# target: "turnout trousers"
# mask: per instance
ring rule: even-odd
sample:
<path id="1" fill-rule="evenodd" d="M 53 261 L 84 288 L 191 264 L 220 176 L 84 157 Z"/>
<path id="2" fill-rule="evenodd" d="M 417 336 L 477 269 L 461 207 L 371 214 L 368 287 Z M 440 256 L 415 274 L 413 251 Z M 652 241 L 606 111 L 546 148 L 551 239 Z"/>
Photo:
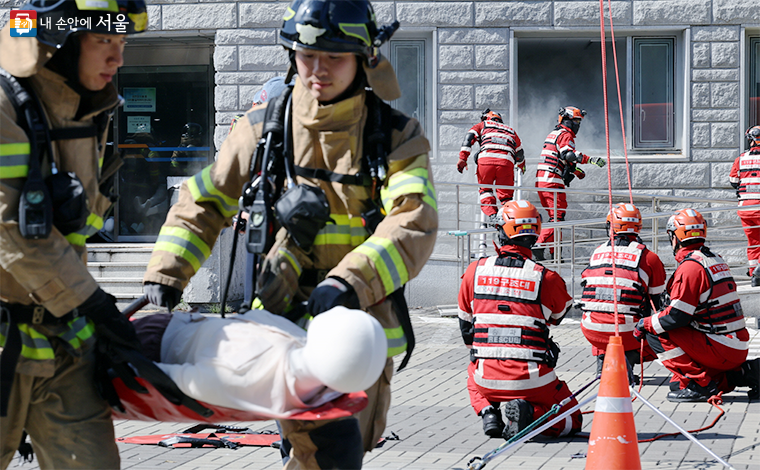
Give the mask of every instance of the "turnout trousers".
<path id="1" fill-rule="evenodd" d="M 482 163 L 477 165 L 477 175 L 478 183 L 481 184 L 514 186 L 514 166 L 510 161 L 503 164 L 494 164 Z M 482 187 L 479 190 L 481 209 L 486 216 L 496 214 L 500 205 L 502 205 L 512 199 L 514 190 L 498 188 Z"/>

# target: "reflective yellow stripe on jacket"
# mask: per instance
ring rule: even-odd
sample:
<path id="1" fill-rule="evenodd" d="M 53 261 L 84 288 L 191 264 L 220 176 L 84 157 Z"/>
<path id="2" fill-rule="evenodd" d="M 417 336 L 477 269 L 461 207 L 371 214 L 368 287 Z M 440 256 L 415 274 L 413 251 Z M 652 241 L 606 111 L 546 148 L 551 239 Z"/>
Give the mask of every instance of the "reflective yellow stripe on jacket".
<path id="1" fill-rule="evenodd" d="M 226 195 L 214 186 L 210 175 L 212 164 L 186 181 L 188 188 L 196 202 L 211 202 L 224 217 L 232 217 L 237 213 L 238 207 L 238 200 Z"/>
<path id="2" fill-rule="evenodd" d="M 54 351 L 47 337 L 35 329 L 29 324 L 18 324 L 22 346 L 21 349 L 21 357 L 34 361 L 55 361 L 55 356 Z M 66 348 L 75 353 L 85 347 L 93 346 L 95 339 L 95 330 L 93 324 L 84 317 L 78 317 L 68 322 L 68 329 L 64 332 L 57 336 L 66 343 Z M 6 337 L 0 333 L 0 346 L 5 347 Z M 6 331 L 7 327 L 7 323 L 2 323 L 2 331 Z"/>
<path id="3" fill-rule="evenodd" d="M 88 217 L 85 226 L 78 231 L 67 235 L 65 237 L 72 245 L 83 246 L 86 244 L 86 240 L 103 228 L 104 223 L 103 218 L 92 212 Z"/>
<path id="4" fill-rule="evenodd" d="M 388 348 L 387 357 L 392 357 L 404 353 L 407 348 L 407 341 L 401 326 L 394 328 L 385 328 L 384 330 L 387 340 Z"/>
<path id="5" fill-rule="evenodd" d="M 345 214 L 331 214 L 330 216 L 336 223 L 329 223 L 319 231 L 315 238 L 314 245 L 344 245 L 356 247 L 362 244 L 367 239 L 368 234 L 363 225 L 361 217 L 350 217 Z"/>
<path id="6" fill-rule="evenodd" d="M 417 193 L 422 194 L 423 201 L 431 206 L 437 211 L 437 203 L 435 190 L 429 178 L 429 174 L 427 168 L 419 167 L 404 171 L 399 171 L 390 176 L 387 186 L 382 187 L 380 193 L 385 211 L 389 213 L 393 206 L 393 202 L 399 197 L 406 194 L 412 194 Z"/>
<path id="7" fill-rule="evenodd" d="M 399 252 L 391 240 L 375 236 L 374 235 L 353 251 L 366 255 L 369 258 L 377 271 L 384 286 L 386 296 L 390 294 L 398 289 L 409 281 L 409 277 L 407 269 Z"/>
<path id="8" fill-rule="evenodd" d="M 24 143 L 10 143 L 0 144 L 0 179 L 15 178 L 19 178 L 26 177 L 28 173 L 28 165 L 30 149 L 30 144 L 26 142 Z"/>
<path id="9" fill-rule="evenodd" d="M 196 235 L 188 230 L 181 227 L 173 227 L 163 226 L 160 231 L 157 241 L 154 247 L 154 251 L 166 251 L 179 256 L 189 262 L 196 272 L 211 254 L 211 250 L 207 244 Z"/>

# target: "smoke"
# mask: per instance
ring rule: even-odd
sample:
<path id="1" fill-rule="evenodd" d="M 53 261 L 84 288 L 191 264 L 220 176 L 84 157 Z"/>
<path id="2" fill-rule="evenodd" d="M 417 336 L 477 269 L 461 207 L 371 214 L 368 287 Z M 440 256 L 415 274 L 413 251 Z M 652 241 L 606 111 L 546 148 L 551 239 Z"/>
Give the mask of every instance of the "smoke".
<path id="1" fill-rule="evenodd" d="M 539 158 L 544 140 L 557 123 L 558 111 L 563 106 L 573 106 L 586 110 L 588 114 L 583 120 L 576 139 L 576 150 L 592 156 L 606 156 L 604 105 L 600 41 L 587 38 L 538 39 L 520 38 L 518 44 L 517 73 L 518 79 L 517 86 L 518 100 L 517 115 L 518 121 L 513 124 L 523 143 L 526 155 L 530 160 Z M 607 62 L 610 141 L 610 151 L 612 155 L 623 155 L 623 145 L 611 42 L 607 41 Z M 625 40 L 617 39 L 616 44 L 621 91 L 624 101 L 626 86 Z"/>

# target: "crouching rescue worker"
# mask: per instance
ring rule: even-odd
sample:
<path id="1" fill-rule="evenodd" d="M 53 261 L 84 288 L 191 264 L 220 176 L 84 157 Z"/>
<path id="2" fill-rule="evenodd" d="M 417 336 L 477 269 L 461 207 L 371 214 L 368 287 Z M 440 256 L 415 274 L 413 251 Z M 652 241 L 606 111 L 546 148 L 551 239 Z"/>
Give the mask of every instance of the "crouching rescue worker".
<path id="1" fill-rule="evenodd" d="M 536 172 L 536 187 L 541 188 L 566 189 L 574 178 L 585 179 L 585 172 L 576 165 L 590 163 L 602 168 L 606 163 L 604 159 L 599 157 L 590 157 L 575 150 L 575 139 L 582 121 L 587 111 L 569 106 L 559 109 L 558 123 L 545 140 Z M 565 191 L 539 191 L 538 194 L 541 204 L 547 212 L 551 222 L 564 221 L 567 207 L 567 199 Z M 544 229 L 541 233 L 538 240 L 538 244 L 551 244 L 554 240 L 554 229 Z M 543 246 L 533 250 L 535 258 L 540 261 L 546 259 Z M 550 247 L 550 252 L 553 256 L 554 249 Z"/>
<path id="2" fill-rule="evenodd" d="M 707 222 L 700 213 L 693 209 L 684 209 L 669 217 L 667 231 L 678 266 L 666 286 L 671 301 L 663 311 L 638 321 L 635 333 L 637 337 L 646 339 L 665 367 L 672 372 L 671 391 L 666 397 L 672 402 L 694 402 L 705 401 L 718 392 L 730 392 L 736 387 L 749 387 L 748 397 L 756 399 L 760 397 L 760 359 L 746 361 L 750 340 L 736 288 L 736 284 L 725 261 L 705 246 Z"/>
<path id="3" fill-rule="evenodd" d="M 598 247 L 591 255 L 589 265 L 582 273 L 582 311 L 581 330 L 592 346 L 592 355 L 597 356 L 597 375 L 602 373 L 605 352 L 610 337 L 615 335 L 616 322 L 613 293 L 617 300 L 617 329 L 622 339 L 628 368 L 629 380 L 636 381 L 637 375 L 633 374 L 632 365 L 651 361 L 655 360 L 656 356 L 647 344 L 641 352 L 641 344 L 633 335 L 637 321 L 659 310 L 661 306 L 661 295 L 665 289 L 666 274 L 663 264 L 658 255 L 647 248 L 639 237 L 642 226 L 641 212 L 634 204 L 620 203 L 613 207 L 607 218 L 607 231 L 612 231 L 614 238 L 614 248 L 609 240 Z M 613 248 L 615 273 L 613 280 Z"/>
<path id="4" fill-rule="evenodd" d="M 103 227 L 103 216 L 114 200 L 109 181 L 122 162 L 115 156 L 106 156 L 106 139 L 112 114 L 121 101 L 111 81 L 122 63 L 126 34 L 142 32 L 148 26 L 144 1 L 79 2 L 34 0 L 20 8 L 37 12 L 36 36 L 12 37 L 13 20 L 1 30 L 0 44 L 0 230 L 0 344 L 3 348 L 0 363 L 0 469 L 6 468 L 28 432 L 41 468 L 82 468 L 119 469 L 120 461 L 108 402 L 99 396 L 95 381 L 95 340 L 103 350 L 109 343 L 132 349 L 140 348 L 133 327 L 115 306 L 115 299 L 100 288 L 87 269 L 85 240 Z"/>
<path id="5" fill-rule="evenodd" d="M 481 122 L 477 123 L 468 131 L 459 154 L 459 160 L 457 164 L 457 169 L 461 174 L 467 167 L 467 161 L 471 153 L 472 146 L 476 141 L 480 147 L 475 159 L 478 183 L 485 185 L 499 185 L 514 186 L 514 165 L 523 173 L 525 172 L 525 158 L 520 138 L 512 128 L 503 123 L 502 115 L 487 108 L 481 115 Z M 489 222 L 494 221 L 499 207 L 513 198 L 513 190 L 501 188 L 481 187 L 479 190 L 481 209 L 486 216 Z M 497 206 L 497 199 L 494 195 L 494 190 L 499 202 Z"/>
<path id="6" fill-rule="evenodd" d="M 572 304 L 563 279 L 556 273 L 531 260 L 531 249 L 540 233 L 541 223 L 537 209 L 528 201 L 509 201 L 498 213 L 500 224 L 496 224 L 500 245 L 496 255 L 473 262 L 464 273 L 458 299 L 460 328 L 465 343 L 470 350 L 471 362 L 468 367 L 467 387 L 474 410 L 482 418 L 484 431 L 488 436 L 509 439 L 571 394 L 566 384 L 558 378 L 554 371 L 559 350 L 549 336 L 549 325 L 558 325 Z M 581 430 L 582 414 L 578 411 L 543 432 L 544 436 L 555 437 L 573 434 Z M 578 402 L 573 398 L 561 411 L 571 408 Z"/>
<path id="7" fill-rule="evenodd" d="M 252 180 L 252 157 L 262 136 L 265 116 L 290 97 L 292 114 L 284 119 L 287 148 L 295 190 L 326 202 L 308 206 L 316 213 L 289 218 L 280 212 L 281 227 L 261 264 L 254 307 L 261 306 L 274 313 L 286 313 L 294 304 L 306 301 L 309 316 L 316 316 L 337 305 L 365 310 L 380 322 L 388 338 L 388 356 L 382 376 L 366 390 L 370 405 L 357 415 L 365 452 L 372 450 L 383 432 L 390 403 L 390 381 L 393 371 L 392 357 L 404 353 L 413 343 L 413 334 L 403 299 L 403 286 L 419 273 L 432 251 L 438 224 L 436 197 L 431 178 L 428 154 L 430 147 L 419 123 L 381 102 L 401 97 L 397 80 L 389 62 L 379 55 L 378 46 L 392 34 L 393 26 L 378 29 L 371 4 L 367 0 L 345 1 L 296 0 L 286 9 L 280 39 L 290 59 L 290 74 L 298 72 L 294 86 L 275 99 L 249 110 L 230 133 L 219 152 L 217 161 L 185 184 L 160 233 L 144 282 L 149 301 L 157 305 L 175 306 L 185 286 L 209 254 L 221 229 L 229 225 L 244 184 Z M 353 418 L 328 425 L 324 422 L 281 421 L 283 435 L 292 445 L 291 460 L 304 468 L 323 468 L 321 456 L 332 451 L 338 460 L 347 451 L 339 446 L 323 448 L 340 437 L 341 425 L 356 426 Z M 278 204 L 292 202 L 287 194 L 274 196 Z M 302 201 L 294 201 L 294 209 L 306 209 Z"/>
<path id="8" fill-rule="evenodd" d="M 750 149 L 739 156 L 734 162 L 730 171 L 729 177 L 731 185 L 736 191 L 740 207 L 738 213 L 748 241 L 747 254 L 749 268 L 747 273 L 751 278 L 751 286 L 756 287 L 760 286 L 760 272 L 757 268 L 760 261 L 760 209 L 741 209 L 742 206 L 760 205 L 760 126 L 755 126 L 748 129 L 745 134 L 750 143 Z"/>

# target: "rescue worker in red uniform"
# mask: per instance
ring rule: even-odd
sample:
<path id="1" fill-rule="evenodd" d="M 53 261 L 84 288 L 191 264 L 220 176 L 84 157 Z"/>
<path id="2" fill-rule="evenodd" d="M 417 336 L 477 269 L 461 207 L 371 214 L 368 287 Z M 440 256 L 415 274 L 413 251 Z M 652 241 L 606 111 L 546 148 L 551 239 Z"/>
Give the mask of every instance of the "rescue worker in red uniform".
<path id="1" fill-rule="evenodd" d="M 483 421 L 484 432 L 491 437 L 510 438 L 571 394 L 566 384 L 558 379 L 554 370 L 559 350 L 549 336 L 548 325 L 558 325 L 572 304 L 572 300 L 560 275 L 531 260 L 531 249 L 540 233 L 541 223 L 537 209 L 528 200 L 508 201 L 498 213 L 499 248 L 496 255 L 473 262 L 464 274 L 458 297 L 459 321 L 463 339 L 471 354 L 467 384 L 471 405 Z M 552 437 L 569 435 L 581 430 L 582 414 L 578 411 L 545 431 L 543 435 Z M 578 404 L 574 398 L 562 410 Z"/>
<path id="2" fill-rule="evenodd" d="M 512 128 L 503 123 L 502 115 L 487 108 L 481 115 L 481 121 L 473 126 L 468 132 L 459 153 L 459 160 L 457 164 L 457 170 L 461 173 L 468 168 L 467 161 L 471 153 L 472 146 L 476 141 L 479 145 L 479 151 L 475 159 L 477 166 L 477 178 L 479 184 L 514 186 L 514 169 L 516 164 L 521 173 L 525 173 L 525 158 L 520 138 Z M 513 190 L 509 189 L 496 188 L 496 197 L 493 188 L 482 186 L 479 190 L 481 209 L 490 221 L 494 221 L 499 207 L 513 198 Z M 500 201 L 497 207 L 496 198 Z"/>
<path id="3" fill-rule="evenodd" d="M 662 311 L 637 322 L 635 336 L 645 338 L 664 366 L 672 372 L 671 391 L 666 397 L 672 402 L 703 402 L 720 391 L 729 392 L 738 386 L 750 387 L 749 399 L 760 397 L 760 359 L 747 361 L 749 337 L 734 280 L 725 261 L 704 246 L 706 235 L 706 221 L 700 213 L 693 209 L 684 209 L 671 216 L 667 224 L 667 230 L 678 266 L 666 285 L 671 303 Z"/>
<path id="4" fill-rule="evenodd" d="M 583 312 L 581 327 L 583 334 L 592 346 L 592 355 L 597 356 L 597 374 L 601 373 L 607 345 L 610 337 L 615 335 L 616 320 L 612 288 L 617 298 L 617 315 L 618 332 L 623 341 L 628 368 L 629 377 L 636 381 L 631 365 L 654 360 L 656 356 L 647 344 L 640 352 L 641 343 L 635 338 L 633 333 L 638 320 L 652 313 L 658 311 L 661 305 L 660 295 L 664 292 L 666 277 L 664 266 L 657 254 L 647 249 L 639 237 L 642 226 L 641 212 L 634 204 L 620 203 L 613 207 L 607 218 L 607 229 L 614 234 L 615 277 L 612 270 L 613 248 L 609 240 L 598 247 L 592 254 L 588 265 L 582 273 L 583 294 L 581 307 Z"/>
<path id="5" fill-rule="evenodd" d="M 745 134 L 750 143 L 750 149 L 739 156 L 733 163 L 729 176 L 731 185 L 736 189 L 740 207 L 760 204 L 760 126 L 755 126 L 748 129 Z M 751 276 L 751 285 L 755 287 L 760 286 L 760 270 L 756 269 L 760 260 L 760 209 L 751 209 L 745 210 L 739 209 L 738 213 L 748 241 L 747 256 L 749 265 L 748 276 Z"/>
<path id="6" fill-rule="evenodd" d="M 559 109 L 558 123 L 555 128 L 547 137 L 544 143 L 536 174 L 536 188 L 548 188 L 565 189 L 576 176 L 580 179 L 585 178 L 585 172 L 576 165 L 590 163 L 603 168 L 606 163 L 604 159 L 599 157 L 590 157 L 575 150 L 575 139 L 582 121 L 587 111 L 570 106 Z M 567 204 L 566 193 L 560 192 L 538 191 L 538 196 L 543 207 L 547 210 L 551 222 L 564 221 Z M 554 240 L 554 229 L 545 229 L 541 232 L 537 244 L 551 244 Z M 537 260 L 545 260 L 543 247 L 532 250 Z M 550 253 L 554 254 L 554 249 L 550 247 Z M 556 199 L 556 212 L 554 210 Z"/>

